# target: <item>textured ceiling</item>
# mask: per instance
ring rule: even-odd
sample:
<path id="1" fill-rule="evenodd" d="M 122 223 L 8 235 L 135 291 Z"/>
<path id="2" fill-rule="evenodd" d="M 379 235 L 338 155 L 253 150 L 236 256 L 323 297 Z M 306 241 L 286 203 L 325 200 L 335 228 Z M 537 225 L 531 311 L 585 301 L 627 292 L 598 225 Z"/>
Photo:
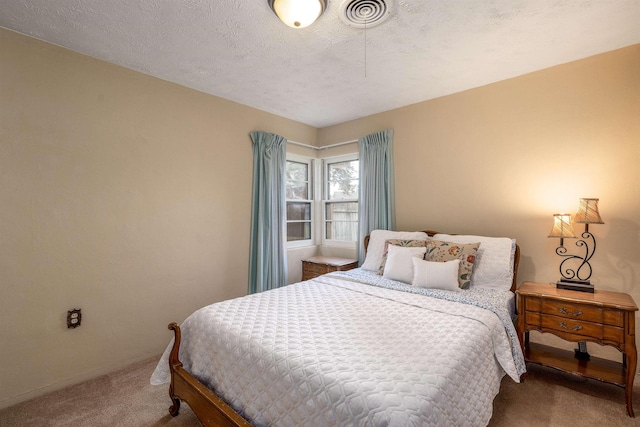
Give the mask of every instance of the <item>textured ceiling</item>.
<path id="1" fill-rule="evenodd" d="M 135 70 L 317 127 L 323 127 L 468 89 L 640 42 L 640 0 L 386 0 L 392 8 L 392 15 L 380 25 L 366 30 L 347 26 L 338 16 L 342 0 L 329 1 L 327 10 L 316 23 L 304 29 L 291 29 L 279 21 L 263 0 L 0 0 L 0 26 Z"/>

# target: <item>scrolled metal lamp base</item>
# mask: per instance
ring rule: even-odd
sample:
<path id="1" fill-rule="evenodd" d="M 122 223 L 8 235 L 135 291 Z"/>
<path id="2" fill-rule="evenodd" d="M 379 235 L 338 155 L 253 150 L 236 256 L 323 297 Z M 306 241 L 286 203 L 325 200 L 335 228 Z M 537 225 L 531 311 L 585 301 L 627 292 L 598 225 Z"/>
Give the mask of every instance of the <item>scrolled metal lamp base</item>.
<path id="1" fill-rule="evenodd" d="M 563 244 L 563 239 L 561 239 L 560 244 L 556 249 L 556 254 L 564 258 L 559 267 L 561 278 L 557 283 L 557 288 L 574 290 L 586 292 L 595 292 L 594 287 L 589 280 L 592 274 L 592 268 L 589 262 L 596 250 L 596 244 L 595 237 L 588 230 L 588 224 L 586 224 L 585 229 L 581 236 L 583 238 L 575 242 L 577 247 L 584 248 L 584 256 L 569 254 Z M 572 263 L 579 263 L 578 268 L 571 268 Z M 592 248 L 589 247 L 589 241 L 592 241 Z"/>

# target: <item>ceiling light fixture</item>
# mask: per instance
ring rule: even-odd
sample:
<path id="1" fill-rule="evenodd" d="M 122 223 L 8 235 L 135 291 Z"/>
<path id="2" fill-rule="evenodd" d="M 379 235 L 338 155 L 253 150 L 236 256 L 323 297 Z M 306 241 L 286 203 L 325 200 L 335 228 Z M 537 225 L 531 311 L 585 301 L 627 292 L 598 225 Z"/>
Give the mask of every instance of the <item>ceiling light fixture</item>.
<path id="1" fill-rule="evenodd" d="M 268 0 L 269 6 L 283 23 L 293 28 L 304 28 L 312 24 L 325 11 L 327 4 L 327 0 Z"/>

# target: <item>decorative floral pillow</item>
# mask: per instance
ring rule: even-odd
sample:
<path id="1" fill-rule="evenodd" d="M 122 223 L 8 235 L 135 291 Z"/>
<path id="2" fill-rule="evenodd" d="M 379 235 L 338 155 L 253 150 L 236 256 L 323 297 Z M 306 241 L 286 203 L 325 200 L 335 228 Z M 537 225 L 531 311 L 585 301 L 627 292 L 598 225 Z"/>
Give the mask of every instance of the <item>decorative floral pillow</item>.
<path id="1" fill-rule="evenodd" d="M 383 275 L 388 253 L 389 244 L 390 245 L 405 247 L 426 247 L 428 240 L 421 240 L 399 239 L 387 239 L 385 242 L 382 260 L 381 264 L 377 272 L 378 275 Z"/>
<path id="2" fill-rule="evenodd" d="M 431 261 L 441 262 L 458 259 L 460 260 L 458 279 L 460 288 L 467 288 L 470 284 L 473 267 L 480 243 L 474 243 L 464 244 L 430 239 L 427 243 L 427 250 L 424 260 Z"/>

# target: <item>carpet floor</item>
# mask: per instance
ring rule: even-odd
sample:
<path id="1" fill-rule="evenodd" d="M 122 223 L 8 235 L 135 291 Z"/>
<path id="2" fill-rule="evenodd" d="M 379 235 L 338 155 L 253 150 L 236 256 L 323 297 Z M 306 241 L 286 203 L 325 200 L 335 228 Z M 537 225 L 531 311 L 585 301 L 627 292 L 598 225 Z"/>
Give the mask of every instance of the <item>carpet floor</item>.
<path id="1" fill-rule="evenodd" d="M 0 427 L 40 426 L 52 426 L 94 427 L 103 426 L 200 426 L 198 420 L 187 405 L 183 404 L 179 415 L 174 418 L 167 413 L 170 403 L 167 386 L 150 386 L 149 378 L 159 358 L 153 358 L 135 364 L 122 370 L 27 401 L 0 411 Z M 530 365 L 527 379 L 521 384 L 514 383 L 508 376 L 503 379 L 500 392 L 494 401 L 494 414 L 488 426 L 494 427 L 529 426 L 560 426 L 577 425 L 581 427 L 628 426 L 640 426 L 640 385 L 637 380 L 634 389 L 634 408 L 639 417 L 634 419 L 627 416 L 624 401 L 624 391 L 619 387 L 567 375 L 551 369 Z"/>

